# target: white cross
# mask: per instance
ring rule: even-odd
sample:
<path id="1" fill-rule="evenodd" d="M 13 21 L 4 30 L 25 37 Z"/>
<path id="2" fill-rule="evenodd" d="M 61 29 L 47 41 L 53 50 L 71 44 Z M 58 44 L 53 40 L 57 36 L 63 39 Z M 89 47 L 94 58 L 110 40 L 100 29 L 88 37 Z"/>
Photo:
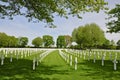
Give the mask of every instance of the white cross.
<path id="1" fill-rule="evenodd" d="M 4 55 L 1 55 L 1 65 L 5 64 L 4 63 Z"/>
<path id="2" fill-rule="evenodd" d="M 72 66 L 72 55 L 70 55 L 70 66 Z"/>
<path id="3" fill-rule="evenodd" d="M 93 61 L 95 64 L 96 60 L 96 55 L 94 51 L 94 59 Z"/>
<path id="4" fill-rule="evenodd" d="M 114 64 L 114 70 L 117 70 L 117 63 L 119 62 L 116 61 L 116 57 L 113 62 Z"/>
<path id="5" fill-rule="evenodd" d="M 35 70 L 35 57 L 33 60 L 33 70 Z"/>
<path id="6" fill-rule="evenodd" d="M 99 51 L 98 54 L 98 60 L 100 56 L 100 55 Z"/>
<path id="7" fill-rule="evenodd" d="M 12 52 L 10 55 L 10 62 L 12 62 Z"/>
<path id="8" fill-rule="evenodd" d="M 102 66 L 104 66 L 104 61 L 105 57 L 106 56 L 102 55 Z"/>
<path id="9" fill-rule="evenodd" d="M 69 53 L 67 56 L 67 62 L 69 65 Z"/>
<path id="10" fill-rule="evenodd" d="M 88 61 L 90 61 L 90 53 L 92 52 L 88 52 Z"/>
<path id="11" fill-rule="evenodd" d="M 75 70 L 77 70 L 77 57 L 75 57 Z"/>

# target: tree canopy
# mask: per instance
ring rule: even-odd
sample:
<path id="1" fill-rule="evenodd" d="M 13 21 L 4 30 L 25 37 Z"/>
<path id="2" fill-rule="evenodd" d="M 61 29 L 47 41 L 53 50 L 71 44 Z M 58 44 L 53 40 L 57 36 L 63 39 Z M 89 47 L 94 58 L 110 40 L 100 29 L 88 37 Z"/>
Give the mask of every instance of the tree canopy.
<path id="1" fill-rule="evenodd" d="M 72 37 L 68 35 L 64 35 L 66 44 L 66 47 L 70 47 L 72 42 Z"/>
<path id="2" fill-rule="evenodd" d="M 38 47 L 42 46 L 43 42 L 42 38 L 38 37 L 36 37 L 36 38 L 32 40 L 32 44 L 36 47 Z"/>
<path id="3" fill-rule="evenodd" d="M 104 43 L 105 39 L 104 32 L 100 29 L 98 25 L 94 23 L 90 24 L 86 24 L 85 26 L 81 26 L 74 30 L 73 33 L 75 33 L 73 36 L 78 44 L 82 47 L 80 48 L 87 47 L 93 47 L 94 46 L 95 47 L 99 45 L 102 45 Z"/>
<path id="4" fill-rule="evenodd" d="M 59 35 L 57 39 L 57 40 L 56 44 L 58 48 L 63 48 L 70 47 L 72 42 L 72 37 L 68 35 Z"/>
<path id="5" fill-rule="evenodd" d="M 76 43 L 76 38 L 77 28 L 75 28 L 72 32 L 72 41 L 74 42 L 75 41 Z"/>
<path id="6" fill-rule="evenodd" d="M 115 8 L 112 9 L 107 13 L 109 17 L 108 18 L 109 22 L 107 24 L 109 31 L 108 32 L 112 33 L 113 32 L 118 33 L 116 32 L 120 32 L 120 4 L 117 4 Z"/>
<path id="7" fill-rule="evenodd" d="M 17 38 L 13 36 L 9 36 L 5 33 L 1 33 L 0 31 L 0 47 L 17 47 L 18 45 L 18 38 Z"/>
<path id="8" fill-rule="evenodd" d="M 120 40 L 118 40 L 117 43 L 118 46 L 120 46 Z"/>
<path id="9" fill-rule="evenodd" d="M 48 35 L 44 35 L 43 37 L 43 41 L 44 47 L 52 47 L 50 46 L 54 45 L 54 41 L 52 36 Z"/>
<path id="10" fill-rule="evenodd" d="M 56 44 L 58 48 L 65 48 L 66 47 L 65 36 L 61 35 L 59 36 L 58 36 L 57 40 L 57 44 Z"/>
<path id="11" fill-rule="evenodd" d="M 28 38 L 26 37 L 19 37 L 18 39 L 18 43 L 19 47 L 25 47 L 28 43 Z"/>
<path id="12" fill-rule="evenodd" d="M 6 18 L 13 19 L 14 16 L 19 15 L 25 16 L 30 21 L 43 21 L 52 25 L 54 20 L 54 16 L 57 15 L 63 17 L 68 18 L 68 15 L 77 16 L 79 18 L 81 18 L 80 13 L 91 12 L 96 11 L 94 12 L 99 12 L 100 10 L 105 9 L 105 5 L 108 3 L 103 0 L 0 0 L 0 18 L 2 19 Z"/>

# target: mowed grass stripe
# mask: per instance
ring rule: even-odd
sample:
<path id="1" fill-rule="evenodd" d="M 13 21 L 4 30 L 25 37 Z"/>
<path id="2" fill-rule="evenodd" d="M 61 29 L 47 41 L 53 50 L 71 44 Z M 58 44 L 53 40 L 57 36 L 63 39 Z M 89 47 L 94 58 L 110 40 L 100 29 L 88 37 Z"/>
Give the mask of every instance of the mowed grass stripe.
<path id="1" fill-rule="evenodd" d="M 69 74 L 70 68 L 70 67 L 59 54 L 59 52 L 60 51 L 56 50 L 52 52 L 48 55 L 48 56 L 43 59 L 41 68 L 43 68 L 43 72 L 44 74 L 40 76 L 44 79 L 45 78 L 46 79 L 47 78 L 49 80 L 68 80 L 66 79 L 72 80 L 69 78 L 71 78 Z"/>
<path id="2" fill-rule="evenodd" d="M 59 54 L 59 52 L 60 51 L 56 50 L 54 51 L 47 56 L 43 61 L 43 64 L 47 66 L 54 66 L 55 69 L 59 69 L 66 70 L 67 69 L 68 70 L 70 68 L 68 64 L 67 66 L 67 64 L 64 60 Z"/>

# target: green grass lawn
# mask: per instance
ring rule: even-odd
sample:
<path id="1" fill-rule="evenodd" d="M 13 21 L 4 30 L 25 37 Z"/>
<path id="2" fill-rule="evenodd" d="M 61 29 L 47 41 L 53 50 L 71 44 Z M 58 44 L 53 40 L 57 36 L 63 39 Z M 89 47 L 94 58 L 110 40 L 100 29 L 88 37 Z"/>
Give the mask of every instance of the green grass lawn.
<path id="1" fill-rule="evenodd" d="M 5 62 L 4 65 L 0 66 L 0 80 L 119 80 L 120 78 L 120 63 L 117 64 L 117 66 L 118 70 L 116 71 L 113 70 L 113 64 L 110 60 L 106 59 L 105 62 L 105 66 L 101 66 L 101 59 L 97 59 L 95 64 L 94 62 L 93 64 L 93 59 L 90 59 L 90 61 L 79 58 L 78 59 L 78 70 L 74 70 L 74 63 L 73 66 L 72 67 L 67 64 L 58 53 L 58 50 L 51 52 L 48 56 L 43 59 L 41 63 L 40 62 L 38 66 L 36 66 L 36 70 L 34 70 L 33 72 L 32 67 L 33 60 L 32 60 L 34 56 L 38 56 L 38 54 L 32 55 L 31 57 L 20 59 L 17 60 L 14 56 L 13 61 L 14 62 L 10 63 L 10 58 L 5 58 Z M 74 55 L 73 58 L 74 59 Z M 72 61 L 74 62 L 74 60 Z"/>

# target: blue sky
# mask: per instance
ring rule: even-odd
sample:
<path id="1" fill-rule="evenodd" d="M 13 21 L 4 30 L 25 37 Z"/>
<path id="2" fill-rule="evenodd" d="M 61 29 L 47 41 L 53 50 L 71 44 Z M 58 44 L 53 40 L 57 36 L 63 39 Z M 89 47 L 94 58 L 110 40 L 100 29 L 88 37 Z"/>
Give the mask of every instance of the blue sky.
<path id="1" fill-rule="evenodd" d="M 79 26 L 91 23 L 95 23 L 99 25 L 101 28 L 102 29 L 105 31 L 107 30 L 105 23 L 108 21 L 104 19 L 108 16 L 103 12 L 105 11 L 101 11 L 98 13 L 92 12 L 94 13 L 88 13 L 82 14 L 80 15 L 84 18 L 83 19 L 79 19 L 74 17 L 69 16 L 69 18 L 67 19 L 56 16 L 54 20 L 55 25 L 57 25 L 57 28 L 51 29 L 53 28 L 46 28 L 44 27 L 46 24 L 42 22 L 38 23 L 27 22 L 29 21 L 24 17 L 20 16 L 14 17 L 14 19 L 12 20 L 4 19 L 0 19 L 0 32 L 4 32 L 9 35 L 12 35 L 17 37 L 21 36 L 25 36 L 29 38 L 29 43 L 31 46 L 31 41 L 36 37 L 40 36 L 41 38 L 44 35 L 50 35 L 54 37 L 54 41 L 58 36 L 59 35 L 71 35 L 72 32 L 74 28 L 77 28 Z M 115 34 L 105 33 L 105 35 L 107 39 L 116 41 L 120 39 L 120 33 Z M 106 0 L 108 3 L 109 8 L 114 8 L 116 3 L 118 4 L 119 3 L 120 5 L 120 0 Z"/>

